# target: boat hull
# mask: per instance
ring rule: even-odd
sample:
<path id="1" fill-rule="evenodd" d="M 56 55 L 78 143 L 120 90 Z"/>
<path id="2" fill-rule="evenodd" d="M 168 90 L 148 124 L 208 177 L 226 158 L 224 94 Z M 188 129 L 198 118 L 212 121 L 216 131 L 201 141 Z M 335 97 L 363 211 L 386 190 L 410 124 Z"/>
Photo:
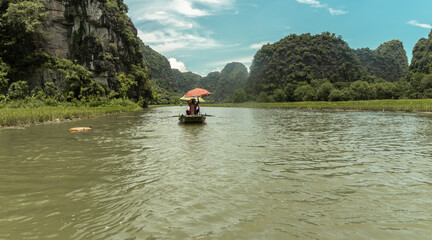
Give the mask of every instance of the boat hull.
<path id="1" fill-rule="evenodd" d="M 179 117 L 179 121 L 182 123 L 203 123 L 205 122 L 206 116 L 204 115 L 180 115 Z"/>

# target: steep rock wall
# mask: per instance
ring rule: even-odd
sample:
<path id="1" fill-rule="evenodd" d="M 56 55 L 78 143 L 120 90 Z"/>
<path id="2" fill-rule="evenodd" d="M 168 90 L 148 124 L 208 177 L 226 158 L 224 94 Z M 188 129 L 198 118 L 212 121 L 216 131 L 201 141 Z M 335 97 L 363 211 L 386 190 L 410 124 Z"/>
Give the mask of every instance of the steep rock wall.
<path id="1" fill-rule="evenodd" d="M 40 40 L 36 43 L 39 50 L 47 53 L 53 56 L 64 58 L 74 61 L 86 67 L 92 74 L 93 79 L 97 82 L 107 86 L 112 89 L 118 89 L 118 84 L 116 77 L 120 72 L 129 73 L 131 64 L 137 64 L 142 61 L 142 55 L 140 52 L 138 42 L 127 41 L 124 30 L 119 28 L 123 27 L 129 29 L 132 35 L 136 38 L 137 31 L 129 18 L 122 19 L 117 9 L 106 7 L 106 0 L 84 0 L 60 1 L 54 0 L 46 3 L 47 16 L 43 28 L 43 33 Z M 43 71 L 42 75 L 45 81 L 56 81 L 58 74 L 51 72 Z M 123 20 L 123 26 L 118 22 Z"/>

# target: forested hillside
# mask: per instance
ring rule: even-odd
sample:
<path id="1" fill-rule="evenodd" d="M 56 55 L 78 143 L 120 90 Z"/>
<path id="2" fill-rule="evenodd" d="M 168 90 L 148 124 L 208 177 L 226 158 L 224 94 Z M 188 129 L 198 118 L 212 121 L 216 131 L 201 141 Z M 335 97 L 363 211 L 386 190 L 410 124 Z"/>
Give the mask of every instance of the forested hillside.
<path id="1" fill-rule="evenodd" d="M 360 66 L 360 62 L 354 51 L 340 38 L 325 32 L 324 34 L 312 36 L 311 34 L 291 35 L 283 39 L 276 43 L 264 45 L 255 55 L 252 63 L 250 77 L 249 81 L 255 93 L 264 92 L 272 92 L 278 89 L 282 89 L 288 84 L 304 82 L 309 84 L 314 80 L 325 79 L 333 83 L 360 80 L 364 75 Z"/>
<path id="2" fill-rule="evenodd" d="M 200 85 L 198 84 L 202 78 L 203 77 L 195 73 L 189 72 L 187 72 L 183 73 L 176 69 L 174 69 L 172 70 L 175 78 L 178 83 L 178 87 L 180 91 L 180 92 L 185 93 L 190 90 L 198 86 Z"/>
<path id="3" fill-rule="evenodd" d="M 432 30 L 427 39 L 425 38 L 420 39 L 413 49 L 413 57 L 409 68 L 409 72 L 407 78 L 407 82 L 410 84 L 408 90 L 411 94 L 411 98 L 432 98 Z"/>
<path id="4" fill-rule="evenodd" d="M 189 72 L 185 73 L 182 73 L 175 69 L 173 69 L 173 73 L 178 82 L 180 91 L 184 93 L 194 88 L 204 88 L 212 92 L 212 95 L 206 98 L 207 99 L 212 102 L 231 102 L 235 91 L 240 88 L 244 88 L 248 77 L 248 71 L 246 67 L 241 63 L 234 62 L 226 65 L 222 71 L 220 72 L 217 71 L 209 73 L 207 76 L 203 77 L 197 74 Z"/>
<path id="5" fill-rule="evenodd" d="M 394 40 L 381 44 L 376 50 L 370 50 L 369 48 L 357 49 L 356 52 L 362 64 L 370 74 L 378 78 L 381 78 L 391 82 L 395 82 L 403 78 L 407 75 L 408 69 L 408 61 L 406 52 L 403 47 L 403 43 L 398 40 Z"/>
<path id="6" fill-rule="evenodd" d="M 356 51 L 350 48 L 346 42 L 339 36 L 326 32 L 319 35 L 304 34 L 300 35 L 293 34 L 273 44 L 264 45 L 254 56 L 247 88 L 244 90 L 249 95 L 248 99 L 255 99 L 259 101 L 310 101 L 315 100 L 319 101 L 360 100 L 396 98 L 406 97 L 398 85 L 403 83 L 391 83 L 405 77 L 408 65 L 405 52 L 400 41 L 391 41 L 382 45 L 377 50 L 361 49 Z"/>
<path id="7" fill-rule="evenodd" d="M 432 72 L 432 30 L 427 39 L 425 38 L 420 39 L 415 46 L 413 50 L 413 56 L 411 64 L 409 68 L 410 72 L 415 73 L 431 74 Z"/>
<path id="8" fill-rule="evenodd" d="M 167 58 L 154 50 L 149 46 L 145 45 L 139 38 L 139 40 L 142 53 L 147 66 L 151 72 L 151 82 L 154 93 L 154 102 L 163 104 L 172 103 L 178 102 L 181 95 L 178 82 L 176 77 L 174 77 L 174 72 L 171 68 L 170 64 Z"/>
<path id="9" fill-rule="evenodd" d="M 248 76 L 248 71 L 246 67 L 240 63 L 234 62 L 226 65 L 221 72 L 219 80 L 217 85 L 215 89 L 215 98 L 217 102 L 229 101 L 233 101 L 233 97 L 234 93 L 237 89 L 242 88 L 245 86 Z"/>

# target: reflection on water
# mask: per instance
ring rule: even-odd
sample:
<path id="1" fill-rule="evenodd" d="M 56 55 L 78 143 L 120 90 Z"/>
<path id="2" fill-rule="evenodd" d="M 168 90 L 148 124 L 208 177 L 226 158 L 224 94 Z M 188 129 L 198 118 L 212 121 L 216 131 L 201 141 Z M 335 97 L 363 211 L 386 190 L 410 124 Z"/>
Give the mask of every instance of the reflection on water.
<path id="1" fill-rule="evenodd" d="M 425 115 L 382 113 L 305 111 L 227 108 L 204 108 L 207 113 L 231 118 L 208 118 L 205 125 L 183 125 L 170 116 L 183 112 L 183 108 L 170 107 L 145 110 L 141 112 L 59 124 L 32 126 L 23 130 L 11 129 L 0 130 L 0 239 L 428 239 L 432 233 L 432 119 Z M 94 126 L 90 132 L 72 134 L 67 131 L 71 126 Z"/>

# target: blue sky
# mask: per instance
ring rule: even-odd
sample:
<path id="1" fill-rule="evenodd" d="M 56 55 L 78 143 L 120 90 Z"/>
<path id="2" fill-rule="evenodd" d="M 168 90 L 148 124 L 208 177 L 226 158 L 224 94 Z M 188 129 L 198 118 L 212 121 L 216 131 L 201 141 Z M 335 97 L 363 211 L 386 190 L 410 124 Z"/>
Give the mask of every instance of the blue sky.
<path id="1" fill-rule="evenodd" d="M 366 48 L 375 49 L 382 43 L 395 39 L 402 40 L 409 59 L 411 59 L 413 47 L 420 38 L 427 37 L 432 28 L 432 0 L 417 0 L 413 1 L 405 0 L 123 0 L 129 7 L 129 15 L 139 31 L 139 37 L 147 44 L 170 60 L 172 67 L 184 71 L 191 71 L 204 76 L 213 71 L 220 71 L 228 62 L 241 62 L 249 67 L 255 54 L 263 44 L 276 42 L 289 35 L 306 33 L 317 34 L 328 31 L 337 35 L 341 35 L 351 48 Z"/>

